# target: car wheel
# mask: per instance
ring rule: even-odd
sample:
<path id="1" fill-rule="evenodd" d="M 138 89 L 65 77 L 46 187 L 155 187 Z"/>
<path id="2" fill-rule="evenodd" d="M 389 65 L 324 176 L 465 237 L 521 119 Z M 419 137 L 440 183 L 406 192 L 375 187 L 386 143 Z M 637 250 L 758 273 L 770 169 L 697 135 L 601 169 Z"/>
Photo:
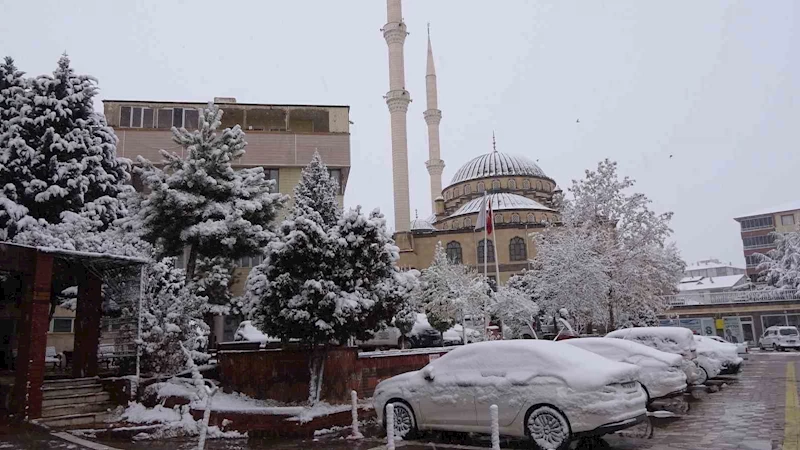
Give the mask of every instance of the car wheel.
<path id="1" fill-rule="evenodd" d="M 385 405 L 393 404 L 394 410 L 394 432 L 395 436 L 404 439 L 413 438 L 417 432 L 416 422 L 414 413 L 411 407 L 405 402 L 401 400 L 391 400 Z M 384 418 L 386 417 L 384 411 Z"/>
<path id="2" fill-rule="evenodd" d="M 778 352 L 776 351 L 780 351 L 780 349 L 777 344 L 773 344 L 773 351 Z"/>
<path id="3" fill-rule="evenodd" d="M 545 406 L 541 406 L 533 409 L 529 412 L 525 422 L 526 426 L 526 431 L 537 450 L 565 450 L 569 448 L 571 437 L 571 433 L 569 424 L 563 414 L 551 407 Z"/>
<path id="4" fill-rule="evenodd" d="M 701 385 L 707 382 L 709 378 L 708 373 L 703 367 L 698 367 L 700 376 L 697 383 L 699 385 Z"/>

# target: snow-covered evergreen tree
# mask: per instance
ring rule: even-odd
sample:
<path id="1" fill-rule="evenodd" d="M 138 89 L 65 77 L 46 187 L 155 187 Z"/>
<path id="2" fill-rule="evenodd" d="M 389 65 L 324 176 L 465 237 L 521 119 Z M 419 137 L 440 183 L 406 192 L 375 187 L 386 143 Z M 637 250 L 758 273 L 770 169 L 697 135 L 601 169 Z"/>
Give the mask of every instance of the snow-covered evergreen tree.
<path id="1" fill-rule="evenodd" d="M 194 279 L 196 262 L 201 257 L 222 257 L 232 260 L 259 254 L 273 235 L 269 227 L 286 197 L 281 194 L 269 192 L 275 181 L 267 179 L 262 167 L 234 170 L 231 163 L 245 154 L 245 135 L 239 125 L 217 132 L 224 112 L 211 102 L 207 107 L 201 111 L 199 129 L 195 131 L 173 128 L 173 140 L 186 150 L 186 158 L 161 150 L 165 166 L 163 170 L 141 157 L 143 181 L 150 192 L 142 204 L 139 214 L 144 239 L 154 245 L 159 256 L 177 256 L 186 246 L 190 248 L 186 275 Z"/>
<path id="2" fill-rule="evenodd" d="M 431 326 L 442 333 L 459 323 L 463 324 L 466 317 L 482 318 L 487 314 L 492 303 L 491 290 L 485 278 L 461 264 L 452 263 L 447 257 L 443 247 L 439 241 L 436 247 L 433 260 L 429 266 L 421 272 L 419 296 L 419 302 L 423 309 Z"/>
<path id="3" fill-rule="evenodd" d="M 773 233 L 775 241 L 776 248 L 761 256 L 762 260 L 758 267 L 761 279 L 772 289 L 788 290 L 796 292 L 800 289 L 800 232 L 796 231 L 781 233 Z"/>
<path id="4" fill-rule="evenodd" d="M 294 204 L 288 218 L 281 225 L 276 239 L 267 246 L 265 261 L 250 272 L 247 283 L 248 303 L 255 306 L 255 322 L 267 334 L 284 340 L 297 339 L 309 349 L 323 349 L 311 359 L 311 402 L 318 401 L 325 347 L 335 343 L 345 344 L 352 338 L 367 340 L 379 329 L 387 325 L 406 301 L 409 292 L 414 289 L 414 276 L 399 271 L 396 265 L 399 255 L 381 214 L 375 211 L 366 217 L 358 208 L 341 214 L 335 200 L 336 183 L 330 179 L 328 172 L 319 155 L 315 154 L 295 190 Z"/>
<path id="5" fill-rule="evenodd" d="M 191 351 L 193 359 L 198 362 L 208 360 L 208 355 L 202 352 L 210 329 L 202 319 L 202 299 L 191 292 L 186 282 L 185 271 L 174 267 L 174 258 L 164 258 L 148 267 L 148 274 L 142 310 L 142 332 L 141 339 L 143 348 L 142 365 L 144 371 L 162 374 L 175 374 L 186 364 L 186 358 L 181 348 L 181 344 Z"/>
<path id="6" fill-rule="evenodd" d="M 14 97 L 10 100 L 11 108 L 2 107 L 10 117 L 5 119 L 0 144 L 0 183 L 3 187 L 0 217 L 0 224 L 5 239 L 11 239 L 24 227 L 35 222 L 51 224 L 60 224 L 64 212 L 76 213 L 88 218 L 98 230 L 103 230 L 125 214 L 124 202 L 117 200 L 119 194 L 132 189 L 127 183 L 130 178 L 128 173 L 129 161 L 116 156 L 116 136 L 103 117 L 94 111 L 93 99 L 97 92 L 97 81 L 89 76 L 75 74 L 65 54 L 60 60 L 52 76 L 40 76 L 32 80 L 22 80 L 8 59 L 4 65 L 6 87 L 4 97 Z"/>
<path id="7" fill-rule="evenodd" d="M 196 267 L 195 282 L 192 286 L 193 291 L 196 295 L 205 299 L 204 303 L 203 312 L 215 315 L 221 315 L 238 314 L 239 312 L 230 288 L 234 281 L 236 262 L 220 256 L 211 258 L 205 257 L 199 259 Z"/>

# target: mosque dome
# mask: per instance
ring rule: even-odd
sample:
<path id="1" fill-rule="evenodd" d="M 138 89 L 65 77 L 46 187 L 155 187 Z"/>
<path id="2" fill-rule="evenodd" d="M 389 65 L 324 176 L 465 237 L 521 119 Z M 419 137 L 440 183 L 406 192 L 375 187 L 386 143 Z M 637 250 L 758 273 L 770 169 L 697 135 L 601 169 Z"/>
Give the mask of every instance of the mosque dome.
<path id="1" fill-rule="evenodd" d="M 544 172 L 536 163 L 525 157 L 505 154 L 505 153 L 495 151 L 476 157 L 465 164 L 456 172 L 451 181 L 450 186 L 463 182 L 482 178 L 502 176 L 532 176 L 545 178 L 549 178 Z"/>
<path id="2" fill-rule="evenodd" d="M 417 218 L 411 221 L 410 230 L 420 232 L 433 232 L 438 230 L 434 227 L 429 220 Z"/>
<path id="3" fill-rule="evenodd" d="M 491 201 L 492 209 L 495 212 L 506 210 L 526 210 L 547 211 L 554 212 L 555 210 L 545 206 L 532 199 L 516 194 L 502 192 L 498 193 L 489 194 L 488 197 Z M 449 216 L 450 218 L 477 213 L 479 213 L 482 207 L 483 197 L 478 197 L 466 203 L 457 209 L 454 213 Z"/>

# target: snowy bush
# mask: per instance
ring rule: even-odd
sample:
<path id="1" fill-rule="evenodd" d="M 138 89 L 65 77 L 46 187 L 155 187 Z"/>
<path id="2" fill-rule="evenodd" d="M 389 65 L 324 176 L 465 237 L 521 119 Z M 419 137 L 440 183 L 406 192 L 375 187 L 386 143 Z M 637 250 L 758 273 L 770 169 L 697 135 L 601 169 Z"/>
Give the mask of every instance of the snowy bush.
<path id="1" fill-rule="evenodd" d="M 531 297 L 524 292 L 513 287 L 505 286 L 501 286 L 495 294 L 495 302 L 492 306 L 490 312 L 493 316 L 501 320 L 504 330 L 512 337 L 519 338 L 526 334 L 533 337 L 535 320 L 538 315 L 540 310 L 538 304 L 531 299 Z"/>
<path id="2" fill-rule="evenodd" d="M 788 290 L 796 292 L 800 289 L 800 232 L 796 231 L 781 233 L 773 233 L 776 248 L 761 256 L 761 262 L 757 268 L 760 273 L 761 281 L 763 281 L 772 289 L 777 289 Z"/>

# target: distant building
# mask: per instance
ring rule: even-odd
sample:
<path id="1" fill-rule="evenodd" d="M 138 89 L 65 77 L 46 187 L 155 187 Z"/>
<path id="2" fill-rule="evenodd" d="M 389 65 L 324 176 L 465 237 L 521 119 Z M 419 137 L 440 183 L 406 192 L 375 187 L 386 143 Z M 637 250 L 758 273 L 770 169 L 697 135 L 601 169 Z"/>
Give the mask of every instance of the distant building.
<path id="1" fill-rule="evenodd" d="M 740 224 L 744 255 L 746 261 L 747 275 L 755 282 L 758 274 L 756 269 L 760 261 L 755 254 L 763 254 L 775 248 L 773 232 L 780 232 L 795 231 L 800 223 L 800 201 L 764 209 L 735 218 Z"/>
<path id="2" fill-rule="evenodd" d="M 724 263 L 716 259 L 709 259 L 707 260 L 702 260 L 692 264 L 688 264 L 684 272 L 686 277 L 715 277 L 745 274 L 747 269 L 735 266 L 731 263 Z"/>

